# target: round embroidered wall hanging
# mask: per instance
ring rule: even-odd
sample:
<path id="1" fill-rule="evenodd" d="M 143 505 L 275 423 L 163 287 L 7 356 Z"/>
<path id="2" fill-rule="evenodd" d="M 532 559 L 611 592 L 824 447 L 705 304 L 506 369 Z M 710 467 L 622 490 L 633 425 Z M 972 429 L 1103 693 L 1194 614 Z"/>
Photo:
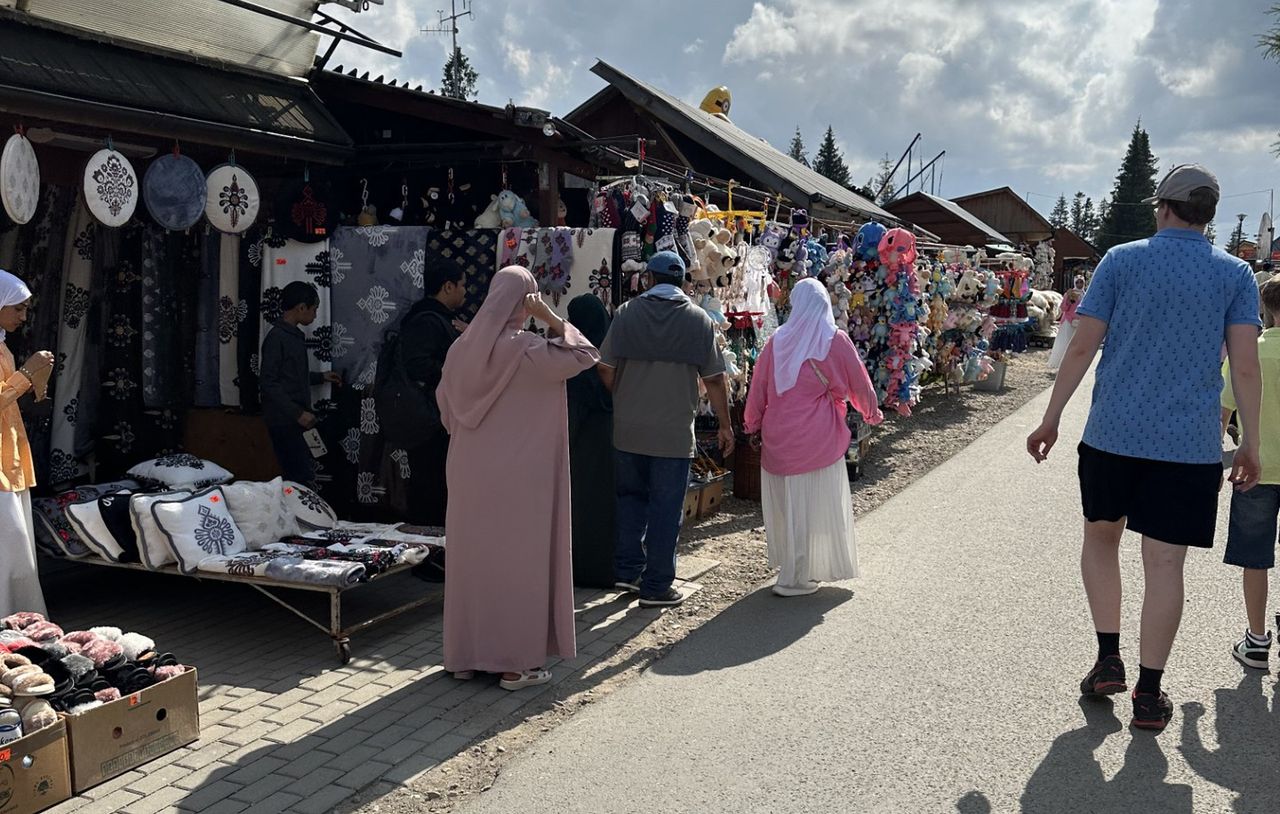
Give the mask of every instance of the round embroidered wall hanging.
<path id="1" fill-rule="evenodd" d="M 28 223 L 34 216 L 39 202 L 40 172 L 37 159 L 30 141 L 22 135 L 14 134 L 7 142 L 0 157 L 0 193 L 5 211 L 12 220 L 19 225 Z"/>
<path id="2" fill-rule="evenodd" d="M 113 149 L 104 149 L 95 154 L 89 161 L 84 174 L 83 187 L 86 205 L 92 215 L 103 224 L 110 227 L 120 227 L 127 223 L 134 213 L 139 195 L 139 182 L 133 167 L 125 156 Z"/>
<path id="3" fill-rule="evenodd" d="M 256 221 L 260 206 L 259 190 L 255 180 L 243 167 L 227 163 L 213 169 L 207 176 L 207 198 L 205 204 L 205 213 L 211 225 L 221 232 L 232 234 L 243 233 Z"/>
<path id="4" fill-rule="evenodd" d="M 158 224 L 171 231 L 184 231 L 196 224 L 205 210 L 207 198 L 207 186 L 205 174 L 193 160 L 181 154 L 171 153 L 158 157 L 149 167 L 143 180 L 144 201 L 148 211 Z"/>

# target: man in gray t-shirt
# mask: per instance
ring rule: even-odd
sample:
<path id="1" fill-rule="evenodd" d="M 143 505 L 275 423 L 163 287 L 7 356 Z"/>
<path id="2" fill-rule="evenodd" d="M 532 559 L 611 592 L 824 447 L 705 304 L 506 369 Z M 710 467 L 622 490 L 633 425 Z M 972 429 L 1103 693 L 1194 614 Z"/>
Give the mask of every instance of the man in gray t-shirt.
<path id="1" fill-rule="evenodd" d="M 725 366 L 710 317 L 681 291 L 686 268 L 678 253 L 658 252 L 647 264 L 648 291 L 620 307 L 601 350 L 600 377 L 614 393 L 614 442 L 617 453 L 618 537 L 614 568 L 618 587 L 640 592 L 640 605 L 650 607 L 681 605 L 684 596 L 674 588 L 676 551 L 692 459 L 696 453 L 694 426 L 702 382 L 720 425 L 719 447 L 726 458 L 734 451 L 734 435 L 729 416 Z"/>

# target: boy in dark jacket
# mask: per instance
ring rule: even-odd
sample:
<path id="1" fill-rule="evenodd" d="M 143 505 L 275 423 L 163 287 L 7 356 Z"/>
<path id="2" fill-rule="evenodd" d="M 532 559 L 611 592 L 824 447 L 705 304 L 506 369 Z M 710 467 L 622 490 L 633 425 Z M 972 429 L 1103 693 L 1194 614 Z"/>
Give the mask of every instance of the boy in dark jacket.
<path id="1" fill-rule="evenodd" d="M 315 321 L 320 301 L 318 290 L 306 282 L 291 282 L 284 288 L 281 297 L 282 314 L 263 341 L 260 364 L 260 385 L 264 419 L 284 478 L 309 487 L 315 486 L 315 465 L 313 456 L 305 438 L 305 433 L 317 425 L 311 401 L 311 386 L 327 383 L 341 385 L 341 378 L 335 373 L 310 372 L 305 337 L 300 326 L 308 326 Z"/>

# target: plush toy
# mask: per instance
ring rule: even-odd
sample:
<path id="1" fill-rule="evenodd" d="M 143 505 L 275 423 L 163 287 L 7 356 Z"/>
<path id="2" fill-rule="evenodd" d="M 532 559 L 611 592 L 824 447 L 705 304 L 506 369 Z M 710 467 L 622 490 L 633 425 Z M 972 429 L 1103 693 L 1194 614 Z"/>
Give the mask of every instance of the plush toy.
<path id="1" fill-rule="evenodd" d="M 859 258 L 869 261 L 879 259 L 878 249 L 882 238 L 887 230 L 882 224 L 872 221 L 862 226 L 855 237 L 854 246 L 855 253 Z"/>
<path id="2" fill-rule="evenodd" d="M 807 235 L 810 227 L 810 222 L 807 210 L 803 209 L 793 209 L 791 215 L 791 228 L 792 234 L 798 237 Z"/>
<path id="3" fill-rule="evenodd" d="M 499 211 L 499 205 L 498 196 L 494 195 L 491 199 L 490 203 L 476 218 L 473 226 L 477 229 L 494 229 L 503 228 L 503 221 Z"/>
<path id="4" fill-rule="evenodd" d="M 534 228 L 538 226 L 537 220 L 533 219 L 523 199 L 512 190 L 503 190 L 497 197 L 497 206 L 500 223 L 503 228 L 515 227 L 520 228 Z"/>
<path id="5" fill-rule="evenodd" d="M 700 105 L 701 110 L 725 121 L 730 121 L 729 115 L 732 104 L 732 96 L 727 86 L 719 86 L 708 92 Z"/>
<path id="6" fill-rule="evenodd" d="M 901 266 L 912 266 L 916 260 L 916 242 L 913 234 L 903 228 L 895 228 L 884 233 L 879 242 L 877 251 L 881 263 L 892 267 Z"/>
<path id="7" fill-rule="evenodd" d="M 776 262 L 779 251 L 786 234 L 786 229 L 781 225 L 774 222 L 768 223 L 763 231 L 758 243 L 770 253 L 770 263 Z"/>
<path id="8" fill-rule="evenodd" d="M 420 197 L 421 211 L 421 224 L 438 228 L 441 224 L 441 193 L 439 187 L 431 187 Z"/>
<path id="9" fill-rule="evenodd" d="M 833 316 L 840 329 L 847 332 L 849 328 L 849 311 L 852 293 L 848 287 L 843 281 L 837 278 L 831 288 L 833 299 Z"/>

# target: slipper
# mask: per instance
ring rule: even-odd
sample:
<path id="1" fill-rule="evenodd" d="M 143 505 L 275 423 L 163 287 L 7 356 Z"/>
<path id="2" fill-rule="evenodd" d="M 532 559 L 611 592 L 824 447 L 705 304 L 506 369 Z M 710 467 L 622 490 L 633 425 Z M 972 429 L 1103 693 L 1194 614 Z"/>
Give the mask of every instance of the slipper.
<path id="1" fill-rule="evenodd" d="M 188 668 L 179 664 L 163 665 L 157 666 L 154 670 L 154 675 L 158 683 L 166 681 L 184 674 Z"/>
<path id="2" fill-rule="evenodd" d="M 0 680 L 10 670 L 18 667 L 31 665 L 31 661 L 25 656 L 13 653 L 0 656 Z"/>
<path id="3" fill-rule="evenodd" d="M 500 685 L 504 690 L 514 691 L 529 687 L 546 684 L 551 681 L 552 675 L 550 671 L 543 669 L 522 671 L 519 678 L 515 680 L 501 679 Z"/>
<path id="4" fill-rule="evenodd" d="M 29 668 L 25 667 L 16 668 L 5 675 L 1 680 L 11 688 L 16 698 L 52 695 L 56 689 L 55 681 L 39 668 L 33 665 Z M 27 670 L 31 672 L 18 672 Z"/>
<path id="5" fill-rule="evenodd" d="M 23 630 L 25 636 L 38 643 L 44 641 L 52 641 L 60 638 L 64 635 L 64 631 L 58 625 L 45 621 L 40 621 L 32 624 Z"/>
<path id="6" fill-rule="evenodd" d="M 64 635 L 61 640 L 63 644 L 69 646 L 73 644 L 83 648 L 102 638 L 89 631 L 73 631 Z"/>
<path id="7" fill-rule="evenodd" d="M 109 687 L 94 694 L 95 699 L 105 704 L 119 700 L 122 696 L 119 690 L 113 687 Z"/>
<path id="8" fill-rule="evenodd" d="M 37 645 L 30 645 L 14 650 L 13 654 L 27 659 L 29 664 L 38 666 L 42 666 L 53 659 L 52 655 Z"/>
<path id="9" fill-rule="evenodd" d="M 119 643 L 123 635 L 123 631 L 119 627 L 105 626 L 96 627 L 90 628 L 90 632 L 106 640 Z"/>
<path id="10" fill-rule="evenodd" d="M 45 617 L 41 614 L 33 612 L 19 612 L 0 619 L 0 626 L 12 630 L 23 630 L 27 627 L 38 622 L 42 622 L 46 621 Z"/>
<path id="11" fill-rule="evenodd" d="M 120 690 L 122 694 L 131 694 L 139 692 L 157 683 L 156 678 L 152 673 L 131 663 L 126 662 L 125 665 L 108 672 L 108 679 L 113 686 Z"/>
<path id="12" fill-rule="evenodd" d="M 60 660 L 70 654 L 70 650 L 60 641 L 42 641 L 38 646 L 54 658 Z"/>
<path id="13" fill-rule="evenodd" d="M 48 699 L 55 708 L 68 713 L 72 708 L 94 701 L 97 696 L 94 692 L 84 688 L 74 688 L 65 694 L 52 696 Z"/>
<path id="14" fill-rule="evenodd" d="M 103 706 L 103 702 L 95 699 L 76 706 L 66 711 L 73 716 L 79 715 L 96 708 Z"/>
<path id="15" fill-rule="evenodd" d="M 99 670 L 110 669 L 114 666 L 118 666 L 124 662 L 123 651 L 119 644 L 99 638 L 88 644 L 81 653 L 91 659 Z"/>
<path id="16" fill-rule="evenodd" d="M 131 632 L 119 638 L 119 642 L 122 646 L 124 655 L 128 660 L 135 661 L 143 654 L 155 649 L 155 641 L 141 634 Z"/>
<path id="17" fill-rule="evenodd" d="M 144 653 L 136 660 L 138 666 L 150 669 L 165 666 L 174 666 L 178 664 L 176 657 L 170 653 L 158 653 L 154 650 Z"/>
<path id="18" fill-rule="evenodd" d="M 62 664 L 71 672 L 74 682 L 78 685 L 90 683 L 97 678 L 95 666 L 92 660 L 80 654 L 69 654 L 61 660 Z"/>
<path id="19" fill-rule="evenodd" d="M 794 597 L 810 595 L 815 593 L 822 587 L 817 583 L 811 582 L 803 586 L 789 586 L 777 585 L 773 586 L 772 591 L 775 595 L 782 597 Z"/>

